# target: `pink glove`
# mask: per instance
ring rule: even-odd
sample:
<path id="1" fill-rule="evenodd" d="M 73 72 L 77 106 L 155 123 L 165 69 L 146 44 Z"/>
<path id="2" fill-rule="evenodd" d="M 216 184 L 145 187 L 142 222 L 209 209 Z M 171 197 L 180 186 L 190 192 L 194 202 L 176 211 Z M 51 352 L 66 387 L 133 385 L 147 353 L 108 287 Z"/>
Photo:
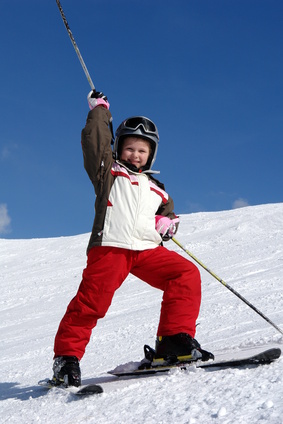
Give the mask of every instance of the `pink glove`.
<path id="1" fill-rule="evenodd" d="M 179 223 L 179 218 L 171 219 L 165 216 L 157 215 L 155 217 L 155 226 L 157 231 L 162 237 L 163 238 L 164 237 L 168 239 L 173 237 L 176 232 L 176 224 Z"/>
<path id="2" fill-rule="evenodd" d="M 87 98 L 90 110 L 91 110 L 100 105 L 106 108 L 107 109 L 109 109 L 110 105 L 106 96 L 101 92 L 95 91 L 96 90 L 91 90 L 88 95 Z"/>

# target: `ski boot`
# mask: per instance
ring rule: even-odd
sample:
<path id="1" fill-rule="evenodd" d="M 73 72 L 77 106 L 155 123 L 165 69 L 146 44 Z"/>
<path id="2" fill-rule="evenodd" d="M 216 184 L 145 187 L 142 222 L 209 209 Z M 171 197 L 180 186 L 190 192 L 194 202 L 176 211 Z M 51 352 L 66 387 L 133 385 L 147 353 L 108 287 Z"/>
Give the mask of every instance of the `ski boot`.
<path id="1" fill-rule="evenodd" d="M 54 374 L 52 379 L 50 383 L 55 386 L 62 386 L 67 387 L 72 386 L 79 387 L 81 384 L 81 373 L 78 359 L 74 356 L 61 356 L 54 359 L 53 370 Z"/>
<path id="2" fill-rule="evenodd" d="M 199 343 L 187 333 L 180 333 L 170 336 L 161 336 L 157 337 L 155 349 L 155 354 L 153 359 L 153 363 L 162 361 L 163 359 L 168 364 L 173 364 L 179 362 L 188 362 L 197 360 L 206 361 L 210 359 L 214 359 L 214 355 L 212 353 L 202 349 Z"/>

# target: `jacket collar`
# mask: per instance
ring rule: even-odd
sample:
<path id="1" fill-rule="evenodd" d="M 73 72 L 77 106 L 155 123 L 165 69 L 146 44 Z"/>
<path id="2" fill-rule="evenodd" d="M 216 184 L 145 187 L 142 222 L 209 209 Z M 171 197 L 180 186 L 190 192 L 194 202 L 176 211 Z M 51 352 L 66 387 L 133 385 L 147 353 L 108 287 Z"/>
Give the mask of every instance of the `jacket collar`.
<path id="1" fill-rule="evenodd" d="M 143 168 L 138 169 L 136 166 L 129 163 L 127 163 L 123 161 L 116 160 L 115 162 L 124 167 L 129 171 L 134 173 L 137 174 L 158 174 L 161 172 L 159 171 L 152 170 L 150 169 L 141 169 Z"/>

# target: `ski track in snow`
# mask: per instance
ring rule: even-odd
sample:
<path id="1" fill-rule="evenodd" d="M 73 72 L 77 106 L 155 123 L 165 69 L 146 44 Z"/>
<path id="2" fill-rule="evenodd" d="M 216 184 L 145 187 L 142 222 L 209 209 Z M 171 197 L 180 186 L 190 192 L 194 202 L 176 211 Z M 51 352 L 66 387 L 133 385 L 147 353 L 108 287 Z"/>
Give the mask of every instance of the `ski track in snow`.
<path id="1" fill-rule="evenodd" d="M 227 423 L 248 424 L 258 423 L 283 424 L 283 387 L 282 380 L 283 358 L 269 365 L 255 368 L 208 371 L 193 368 L 187 371 L 176 370 L 166 375 L 134 379 L 117 380 L 105 372 L 121 364 L 142 359 L 144 344 L 154 345 L 162 294 L 131 275 L 116 293 L 109 312 L 94 331 L 81 365 L 84 383 L 101 383 L 105 392 L 98 396 L 80 398 L 61 390 L 47 390 L 37 385 L 37 381 L 52 376 L 53 341 L 59 323 L 69 302 L 76 292 L 86 260 L 85 252 L 89 234 L 49 239 L 15 240 L 0 239 L 0 276 L 1 378 L 0 383 L 1 423 L 85 423 L 108 424 L 116 423 L 192 424 Z M 176 238 L 201 261 L 279 326 L 283 329 L 283 203 L 212 213 L 199 213 L 181 216 L 181 224 Z M 203 296 L 196 337 L 203 347 L 215 351 L 225 352 L 228 348 L 232 352 L 257 345 L 283 343 L 282 335 L 210 275 L 201 269 Z M 165 246 L 191 259 L 171 241 Z"/>

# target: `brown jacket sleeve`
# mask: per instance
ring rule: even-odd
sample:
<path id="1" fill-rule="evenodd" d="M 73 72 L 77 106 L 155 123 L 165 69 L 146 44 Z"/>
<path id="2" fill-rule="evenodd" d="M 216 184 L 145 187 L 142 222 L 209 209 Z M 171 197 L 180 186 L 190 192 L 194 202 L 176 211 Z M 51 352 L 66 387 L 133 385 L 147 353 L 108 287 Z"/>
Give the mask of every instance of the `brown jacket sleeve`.
<path id="1" fill-rule="evenodd" d="M 156 211 L 156 215 L 162 215 L 172 219 L 176 218 L 176 216 L 174 212 L 174 204 L 173 199 L 169 196 L 168 200 L 166 203 L 162 203 L 157 212 Z"/>
<path id="2" fill-rule="evenodd" d="M 102 189 L 101 185 L 103 181 L 105 173 L 110 172 L 113 161 L 111 145 L 111 132 L 108 126 L 111 118 L 111 113 L 105 108 L 98 106 L 89 112 L 85 127 L 82 131 L 81 139 L 85 169 L 94 186 L 96 194 L 97 195 L 101 194 Z"/>
<path id="3" fill-rule="evenodd" d="M 165 216 L 171 219 L 177 218 L 177 216 L 174 212 L 174 204 L 173 199 L 172 199 L 169 194 L 169 197 L 166 203 L 162 202 L 156 213 L 156 215 L 160 215 Z M 158 186 L 164 190 L 165 190 L 164 184 L 159 181 L 151 176 L 151 178 Z M 167 241 L 171 238 L 165 236 L 164 238 L 163 236 L 163 241 Z M 177 232 L 179 224 L 178 222 L 176 225 L 176 232 Z"/>
<path id="4" fill-rule="evenodd" d="M 156 213 L 156 215 L 161 215 L 169 217 L 171 219 L 177 218 L 174 212 L 174 204 L 173 199 L 172 199 L 169 194 L 169 197 L 166 203 L 164 203 L 162 202 L 159 208 Z M 155 184 L 163 190 L 165 191 L 165 188 L 163 183 L 162 183 L 151 175 L 151 180 L 155 182 Z"/>

